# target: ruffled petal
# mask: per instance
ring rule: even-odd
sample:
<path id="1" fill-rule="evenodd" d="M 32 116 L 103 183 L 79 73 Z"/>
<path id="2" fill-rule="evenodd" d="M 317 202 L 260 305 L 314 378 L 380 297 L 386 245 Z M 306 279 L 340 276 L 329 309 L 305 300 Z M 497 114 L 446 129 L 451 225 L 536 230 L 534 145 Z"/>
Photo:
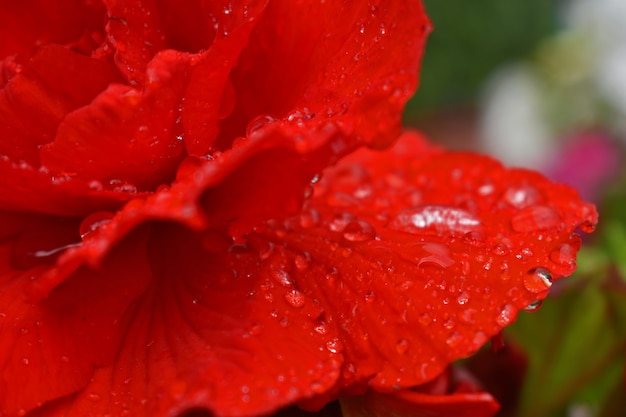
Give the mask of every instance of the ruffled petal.
<path id="1" fill-rule="evenodd" d="M 313 321 L 290 323 L 291 307 L 272 302 L 258 289 L 271 285 L 271 277 L 258 275 L 240 263 L 237 254 L 212 253 L 199 235 L 175 225 L 153 224 L 147 248 L 151 262 L 151 272 L 135 271 L 150 279 L 151 285 L 127 310 L 121 324 L 119 349 L 112 364 L 97 369 L 86 386 L 68 400 L 50 404 L 50 410 L 57 408 L 59 415 L 70 416 L 101 415 L 168 416 L 199 408 L 212 410 L 218 415 L 255 415 L 272 412 L 280 407 L 329 389 L 337 380 L 340 368 L 340 355 L 326 351 L 325 337 L 315 331 Z M 320 307 L 310 304 L 297 312 L 314 318 L 320 314 Z M 137 255 L 132 250 L 126 255 L 129 259 Z M 71 344 L 77 342 L 74 337 L 64 343 Z M 58 415 L 49 410 L 44 416 Z M 101 305 L 105 313 L 110 309 Z"/>
<path id="2" fill-rule="evenodd" d="M 162 190 L 146 200 L 135 200 L 114 217 L 94 228 L 81 245 L 68 249 L 55 264 L 20 289 L 36 312 L 41 303 L 52 303 L 59 293 L 72 289 L 72 297 L 81 298 L 85 278 L 135 258 L 140 264 L 131 272 L 138 281 L 120 300 L 100 306 L 101 317 L 119 317 L 121 306 L 129 306 L 116 326 L 102 333 L 118 341 L 115 357 L 107 363 L 101 362 L 86 386 L 69 397 L 50 403 L 44 415 L 129 414 L 129 415 L 171 415 L 185 410 L 209 409 L 217 415 L 259 415 L 296 402 L 319 399 L 323 402 L 358 386 L 362 389 L 368 385 L 379 392 L 408 388 L 435 378 L 450 361 L 471 354 L 489 338 L 514 320 L 518 311 L 547 294 L 551 280 L 571 273 L 580 239 L 573 233 L 580 226 L 587 230 L 597 220 L 593 207 L 579 201 L 575 192 L 528 171 L 508 170 L 487 157 L 449 154 L 429 146 L 413 133 L 406 135 L 394 149 L 385 153 L 362 151 L 327 172 L 300 216 L 257 227 L 244 242 L 234 243 L 205 203 L 210 195 L 228 205 L 226 194 L 210 194 L 223 185 L 230 190 L 249 176 L 238 177 L 238 168 L 251 175 L 265 170 L 263 158 L 275 163 L 276 148 L 289 153 L 285 160 L 294 160 L 294 150 L 278 139 L 267 148 L 252 140 L 224 154 L 221 160 L 203 162 L 196 175 L 185 175 L 170 190 Z M 63 339 L 65 346 L 75 346 L 83 339 L 70 335 Z M 12 409 L 33 407 L 32 401 L 12 402 Z M 28 344 L 16 346 L 13 356 L 28 352 Z M 16 373 L 7 373 L 7 387 L 13 387 Z M 110 280 L 109 271 L 96 274 Z M 139 235 L 143 240 L 124 243 Z"/>
<path id="3" fill-rule="evenodd" d="M 500 407 L 488 393 L 464 393 L 444 395 L 430 395 L 406 390 L 393 394 L 383 394 L 371 393 L 362 397 L 346 399 L 342 403 L 343 417 L 481 417 L 493 417 Z"/>
<path id="4" fill-rule="evenodd" d="M 36 169 L 25 163 L 18 163 L 12 162 L 7 158 L 0 157 L 0 209 L 10 211 L 25 211 L 67 216 L 86 215 L 95 211 L 115 211 L 121 207 L 123 203 L 135 197 L 141 197 L 143 194 L 122 185 L 112 187 L 105 190 L 101 182 L 79 179 L 66 175 L 52 175 L 44 169 Z"/>
<path id="5" fill-rule="evenodd" d="M 0 154 L 7 156 L 16 162 L 22 160 L 36 167 L 39 166 L 38 146 L 51 142 L 54 138 L 57 128 L 67 113 L 87 104 L 110 83 L 120 79 L 116 69 L 108 62 L 83 56 L 60 46 L 48 45 L 39 49 L 27 64 L 18 67 L 15 74 L 0 92 Z"/>
<path id="6" fill-rule="evenodd" d="M 104 9 L 100 1 L 68 0 L 27 0 L 25 1 L 11 1 L 3 2 L 0 8 L 0 59 L 16 54 L 28 57 L 36 46 L 51 43 L 72 46 L 74 47 L 85 43 L 81 38 L 91 38 L 94 46 L 103 40 L 102 31 L 104 16 Z"/>
<path id="7" fill-rule="evenodd" d="M 265 4 L 265 0 L 242 1 L 235 5 L 229 1 L 216 1 L 194 0 L 183 3 L 167 0 L 138 0 L 128 1 L 106 0 L 109 18 L 107 26 L 107 34 L 110 43 L 115 50 L 115 60 L 120 70 L 132 85 L 143 84 L 147 65 L 159 51 L 170 49 L 193 54 L 208 50 L 216 39 L 227 35 L 239 26 L 254 20 Z"/>
<path id="8" fill-rule="evenodd" d="M 110 363 L 119 343 L 119 328 L 123 315 L 135 297 L 144 290 L 148 278 L 146 256 L 136 249 L 145 246 L 145 233 L 137 231 L 120 243 L 110 256 L 108 262 L 97 271 L 81 268 L 69 279 L 50 293 L 48 298 L 35 302 L 30 295 L 31 284 L 41 277 L 59 253 L 58 249 L 74 245 L 80 240 L 75 220 L 48 216 L 17 215 L 1 214 L 0 218 L 3 234 L 0 249 L 0 331 L 0 408 L 5 416 L 22 416 L 31 409 L 42 406 L 45 402 L 74 392 L 88 383 L 95 367 Z M 132 257 L 126 258 L 119 255 L 133 253 Z"/>
<path id="9" fill-rule="evenodd" d="M 112 84 L 89 104 L 67 115 L 59 127 L 54 141 L 41 149 L 41 163 L 54 174 L 61 173 L 89 180 L 100 181 L 107 188 L 129 184 L 144 190 L 150 190 L 161 184 L 171 182 L 183 154 L 179 124 L 180 112 L 179 108 L 186 83 L 186 74 L 189 70 L 189 56 L 171 51 L 160 53 L 147 68 L 149 77 L 143 90 L 120 84 Z"/>
<path id="10" fill-rule="evenodd" d="M 395 138 L 399 132 L 401 110 L 416 87 L 416 76 L 423 45 L 430 26 L 419 1 L 404 2 L 386 1 L 350 2 L 272 1 L 252 32 L 249 42 L 231 76 L 236 96 L 236 105 L 232 114 L 224 120 L 215 146 L 220 149 L 227 149 L 235 138 L 246 135 L 249 131 L 276 121 L 297 122 L 302 128 L 302 140 L 306 140 L 306 130 L 309 126 L 322 124 L 330 120 L 345 124 L 347 142 L 355 141 L 380 146 Z"/>
<path id="11" fill-rule="evenodd" d="M 573 189 L 551 183 L 538 174 L 522 170 L 507 170 L 490 158 L 467 154 L 453 154 L 430 148 L 416 134 L 407 134 L 392 150 L 382 154 L 369 151 L 359 151 L 325 174 L 299 218 L 269 223 L 255 232 L 274 243 L 274 251 L 267 261 L 288 275 L 307 301 L 324 307 L 326 324 L 339 332 L 344 358 L 343 387 L 364 381 L 379 391 L 420 384 L 439 373 L 450 361 L 472 354 L 488 339 L 513 322 L 519 311 L 546 297 L 552 281 L 572 273 L 580 240 L 575 229 L 591 230 L 597 219 L 594 206 L 581 202 Z"/>

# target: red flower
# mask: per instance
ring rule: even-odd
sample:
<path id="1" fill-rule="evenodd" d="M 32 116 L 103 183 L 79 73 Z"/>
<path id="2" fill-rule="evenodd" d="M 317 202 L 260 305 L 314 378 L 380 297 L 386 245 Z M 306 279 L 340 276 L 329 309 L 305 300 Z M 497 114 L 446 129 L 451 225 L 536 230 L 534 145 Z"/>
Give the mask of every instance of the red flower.
<path id="1" fill-rule="evenodd" d="M 579 241 L 575 228 L 591 229 L 597 217 L 593 207 L 579 201 L 575 192 L 527 171 L 508 171 L 487 157 L 445 153 L 408 132 L 390 152 L 353 151 L 362 146 L 384 147 L 398 136 L 401 110 L 415 87 L 418 62 L 429 25 L 419 1 L 326 2 L 322 1 L 164 1 L 35 0 L 3 3 L 0 15 L 2 78 L 0 98 L 0 336 L 0 416 L 168 416 L 204 408 L 220 416 L 260 415 L 296 403 L 315 408 L 336 397 L 372 390 L 383 393 L 421 385 L 437 377 L 452 360 L 469 355 L 513 320 L 520 309 L 546 296 L 551 281 L 572 272 Z M 412 403 L 455 414 L 460 402 L 493 412 L 491 398 L 474 394 L 432 397 L 403 390 L 387 403 L 402 410 Z M 326 168 L 351 152 L 334 168 Z"/>

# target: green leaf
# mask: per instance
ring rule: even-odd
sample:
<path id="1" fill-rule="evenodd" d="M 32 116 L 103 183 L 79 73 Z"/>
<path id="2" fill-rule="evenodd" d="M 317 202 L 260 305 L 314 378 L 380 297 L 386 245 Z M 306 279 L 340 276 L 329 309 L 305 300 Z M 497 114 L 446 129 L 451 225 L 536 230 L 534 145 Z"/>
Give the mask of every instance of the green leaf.
<path id="1" fill-rule="evenodd" d="M 535 417 L 565 415 L 565 410 L 576 404 L 586 404 L 597 410 L 606 402 L 613 387 L 621 383 L 623 367 L 623 352 L 626 339 L 626 292 L 608 288 L 605 280 L 596 279 L 583 288 L 573 287 L 561 296 L 547 299 L 540 311 L 533 314 L 522 314 L 508 331 L 526 351 L 529 359 L 529 367 L 523 390 L 519 417 Z"/>

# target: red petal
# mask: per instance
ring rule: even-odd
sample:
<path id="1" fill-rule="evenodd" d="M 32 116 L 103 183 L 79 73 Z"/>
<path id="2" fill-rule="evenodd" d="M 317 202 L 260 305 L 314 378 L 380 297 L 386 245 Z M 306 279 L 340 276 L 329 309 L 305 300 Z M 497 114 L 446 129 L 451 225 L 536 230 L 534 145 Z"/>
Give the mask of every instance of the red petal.
<path id="1" fill-rule="evenodd" d="M 104 14 L 101 5 L 98 1 L 70 0 L 26 0 L 24 1 L 10 1 L 2 2 L 0 9 L 0 60 L 14 54 L 24 54 L 28 56 L 35 46 L 53 43 L 65 45 L 75 43 L 82 36 L 93 36 L 92 31 L 102 30 Z"/>
<path id="2" fill-rule="evenodd" d="M 0 209 L 10 211 L 26 211 L 60 215 L 86 215 L 94 211 L 116 211 L 126 201 L 141 194 L 128 189 L 104 190 L 102 184 L 97 181 L 87 181 L 70 177 L 66 175 L 52 175 L 44 169 L 37 170 L 24 163 L 12 163 L 6 158 L 0 157 Z"/>
<path id="3" fill-rule="evenodd" d="M 143 91 L 113 83 L 90 104 L 68 115 L 59 127 L 55 140 L 41 150 L 41 163 L 54 173 L 62 173 L 90 180 L 98 180 L 107 185 L 130 183 L 142 189 L 151 189 L 162 183 L 169 183 L 172 179 L 183 152 L 178 121 L 180 116 L 179 109 L 189 64 L 189 56 L 170 51 L 161 53 L 150 64 L 147 71 L 150 76 Z"/>
<path id="4" fill-rule="evenodd" d="M 377 145 L 386 144 L 398 134 L 401 110 L 415 88 L 418 65 L 429 24 L 420 2 L 381 1 L 330 3 L 321 4 L 309 1 L 272 1 L 256 26 L 232 76 L 236 94 L 236 107 L 233 114 L 224 121 L 217 146 L 223 149 L 228 148 L 235 137 L 247 135 L 243 127 L 254 128 L 262 120 L 284 119 L 306 126 L 322 124 L 330 119 L 339 120 L 346 125 L 344 129 L 364 142 Z"/>
<path id="5" fill-rule="evenodd" d="M 45 263 L 22 270 L 16 269 L 15 260 L 33 241 L 42 244 L 43 229 L 55 228 L 55 233 L 48 237 L 57 238 L 63 229 L 76 232 L 76 226 L 72 229 L 72 222 L 61 218 L 8 215 L 2 214 L 0 224 L 4 232 L 10 225 L 9 240 L 4 235 L 0 251 L 0 332 L 3 336 L 0 340 L 0 409 L 5 416 L 24 415 L 26 411 L 39 406 L 47 401 L 76 391 L 89 381 L 94 367 L 109 363 L 119 340 L 119 327 L 122 316 L 131 302 L 146 286 L 146 257 L 132 249 L 141 246 L 146 237 L 145 233 L 135 233 L 118 246 L 104 266 L 96 272 L 85 268 L 79 270 L 61 286 L 55 289 L 48 298 L 35 304 L 28 294 L 32 283 L 46 271 L 45 259 L 39 259 Z M 118 255 L 133 252 L 133 257 L 127 259 Z M 47 261 L 54 259 L 52 252 Z M 21 266 L 25 266 L 20 257 Z"/>
<path id="6" fill-rule="evenodd" d="M 486 157 L 448 154 L 432 149 L 410 133 L 388 153 L 360 152 L 328 173 L 300 217 L 283 222 L 272 222 L 251 235 L 245 245 L 232 245 L 229 236 L 215 230 L 202 233 L 157 223 L 139 229 L 150 231 L 149 245 L 140 241 L 125 245 L 105 256 L 120 239 L 147 219 L 170 219 L 198 231 L 205 227 L 197 205 L 205 188 L 220 184 L 264 148 L 253 142 L 225 154 L 222 161 L 207 162 L 198 175 L 182 177 L 180 182 L 143 202 L 138 199 L 76 248 L 61 257 L 57 266 L 19 290 L 52 303 L 63 290 L 82 301 L 83 288 L 74 288 L 91 270 L 81 264 L 110 268 L 133 259 L 143 263 L 147 252 L 149 268 L 142 263 L 132 273 L 150 288 L 126 311 L 122 329 L 109 328 L 109 337 L 121 340 L 115 360 L 102 366 L 85 389 L 49 407 L 70 415 L 101 414 L 164 415 L 188 409 L 206 408 L 220 415 L 264 413 L 318 395 L 328 398 L 346 388 L 366 384 L 383 391 L 416 385 L 435 377 L 450 361 L 470 354 L 513 319 L 519 310 L 548 291 L 537 292 L 535 276 L 531 275 L 529 291 L 525 286 L 528 271 L 540 266 L 550 268 L 554 280 L 574 269 L 570 259 L 550 258 L 550 252 L 567 244 L 577 249 L 579 242 L 573 232 L 578 225 L 596 222 L 594 208 L 579 201 L 572 189 L 552 184 L 537 174 L 516 170 L 508 171 Z M 528 219 L 528 203 L 553 208 L 562 221 L 548 228 L 543 214 L 535 225 L 529 220 L 522 222 L 528 230 L 512 226 L 517 215 Z M 118 308 L 129 303 L 127 295 L 100 309 L 101 317 L 119 317 Z M 68 346 L 80 345 L 82 339 L 67 335 L 62 342 Z M 32 400 L 22 398 L 11 407 L 33 408 Z M 393 221 L 406 218 L 406 207 L 415 207 L 411 223 Z M 17 374 L 10 371 L 5 377 L 12 388 Z M 28 344 L 17 346 L 15 356 L 28 351 Z M 419 400 L 450 405 L 449 399 Z M 31 309 L 18 315 L 31 319 Z M 441 207 L 452 205 L 454 210 L 446 212 Z M 70 273 L 70 278 L 53 290 Z"/>
<path id="7" fill-rule="evenodd" d="M 347 399 L 342 401 L 342 410 L 345 417 L 490 417 L 495 415 L 499 407 L 492 397 L 486 393 L 455 394 L 445 395 L 429 395 L 406 390 L 393 394 L 383 394 L 371 393 L 362 397 Z"/>
<path id="8" fill-rule="evenodd" d="M 39 166 L 38 147 L 52 141 L 61 120 L 71 111 L 90 102 L 96 95 L 110 83 L 117 79 L 117 73 L 114 67 L 107 62 L 86 57 L 59 46 L 48 45 L 40 49 L 24 67 L 18 67 L 18 72 L 0 92 L 0 154 L 8 156 L 14 161 L 23 160 L 35 166 Z"/>
<path id="9" fill-rule="evenodd" d="M 407 134 L 394 149 L 384 154 L 368 151 L 356 153 L 327 174 L 299 217 L 285 222 L 270 222 L 267 228 L 257 228 L 257 232 L 274 242 L 276 249 L 268 261 L 290 275 L 307 300 L 323 306 L 328 324 L 339 332 L 344 349 L 344 385 L 369 378 L 370 386 L 383 390 L 414 385 L 430 379 L 451 361 L 471 354 L 503 327 L 513 322 L 519 310 L 548 294 L 547 273 L 555 280 L 574 270 L 574 256 L 581 239 L 573 233 L 579 226 L 589 230 L 598 218 L 593 206 L 580 202 L 576 192 L 568 187 L 552 184 L 540 175 L 525 170 L 507 170 L 491 159 L 469 154 L 454 154 L 431 150 L 414 134 Z"/>
<path id="10" fill-rule="evenodd" d="M 116 50 L 115 59 L 120 69 L 132 84 L 140 84 L 144 82 L 145 70 L 148 64 L 159 51 L 166 49 L 173 49 L 185 52 L 195 53 L 208 49 L 217 36 L 230 32 L 240 25 L 256 18 L 260 8 L 264 5 L 264 1 L 251 1 L 241 2 L 235 7 L 228 1 L 193 0 L 182 3 L 170 0 L 139 0 L 127 1 L 105 0 L 109 13 L 109 20 L 107 30 L 110 42 Z"/>

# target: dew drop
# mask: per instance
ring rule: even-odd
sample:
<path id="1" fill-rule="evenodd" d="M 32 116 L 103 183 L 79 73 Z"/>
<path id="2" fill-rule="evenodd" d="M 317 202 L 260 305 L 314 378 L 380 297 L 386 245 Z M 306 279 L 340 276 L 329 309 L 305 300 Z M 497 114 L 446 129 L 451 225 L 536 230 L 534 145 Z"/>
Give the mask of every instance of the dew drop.
<path id="1" fill-rule="evenodd" d="M 270 269 L 270 273 L 276 282 L 277 282 L 285 287 L 290 287 L 293 285 L 293 281 L 289 273 L 283 270 L 284 269 L 276 268 L 273 267 Z"/>
<path id="2" fill-rule="evenodd" d="M 371 303 L 375 302 L 376 298 L 376 294 L 372 291 L 371 291 L 366 294 L 365 293 L 364 299 L 366 302 L 367 303 Z"/>
<path id="3" fill-rule="evenodd" d="M 529 292 L 534 293 L 540 293 L 546 291 L 551 287 L 552 283 L 552 277 L 550 271 L 543 267 L 539 267 L 533 269 L 528 272 L 524 278 L 524 286 Z"/>
<path id="4" fill-rule="evenodd" d="M 342 343 L 339 339 L 335 338 L 330 340 L 326 343 L 326 349 L 332 353 L 340 353 L 343 349 L 343 345 Z"/>
<path id="5" fill-rule="evenodd" d="M 315 226 L 319 223 L 320 219 L 319 212 L 314 209 L 309 209 L 303 211 L 300 215 L 299 221 L 300 225 L 303 229 L 308 229 Z"/>
<path id="6" fill-rule="evenodd" d="M 336 232 L 343 232 L 347 225 L 355 221 L 355 217 L 350 213 L 344 212 L 342 213 L 338 213 L 329 224 L 329 230 Z"/>
<path id="7" fill-rule="evenodd" d="M 101 400 L 101 396 L 99 394 L 93 393 L 91 393 L 87 395 L 90 401 L 96 402 Z"/>
<path id="8" fill-rule="evenodd" d="M 496 319 L 497 324 L 501 326 L 506 326 L 512 323 L 515 317 L 515 310 L 513 306 L 509 304 L 505 304 L 501 309 Z"/>
<path id="9" fill-rule="evenodd" d="M 299 291 L 294 289 L 291 290 L 284 295 L 285 299 L 289 304 L 290 305 L 295 308 L 300 308 L 304 306 L 305 302 L 305 298 L 303 294 Z"/>
<path id="10" fill-rule="evenodd" d="M 487 335 L 483 332 L 482 331 L 478 331 L 475 335 L 472 341 L 473 345 L 477 347 L 481 346 L 486 343 L 488 339 Z"/>
<path id="11" fill-rule="evenodd" d="M 29 358 L 25 357 L 22 358 L 22 363 L 25 365 L 29 365 L 30 363 L 30 362 Z"/>
<path id="12" fill-rule="evenodd" d="M 465 305 L 469 300 L 469 293 L 465 291 L 464 290 L 457 298 L 457 303 L 460 305 Z"/>
<path id="13" fill-rule="evenodd" d="M 375 236 L 375 231 L 373 227 L 368 223 L 361 220 L 348 223 L 345 227 L 343 231 L 343 236 L 347 241 L 354 242 L 364 242 L 373 239 Z"/>
<path id="14" fill-rule="evenodd" d="M 110 222 L 114 215 L 109 212 L 100 211 L 102 212 L 96 212 L 89 215 L 82 221 L 79 227 L 79 233 L 82 239 L 83 239 L 97 229 L 102 226 Z"/>
<path id="15" fill-rule="evenodd" d="M 319 334 L 321 335 L 325 335 L 328 331 L 326 323 L 323 321 L 317 321 L 314 326 L 314 330 Z"/>
<path id="16" fill-rule="evenodd" d="M 561 224 L 561 217 L 557 210 L 551 207 L 545 206 L 532 206 L 524 209 L 514 215 L 511 220 L 511 226 L 514 231 L 522 233 L 559 228 Z"/>
<path id="17" fill-rule="evenodd" d="M 432 322 L 433 321 L 431 316 L 427 313 L 422 313 L 418 319 L 421 325 L 422 324 L 424 326 L 430 325 Z"/>
<path id="18" fill-rule="evenodd" d="M 420 233 L 426 229 L 430 229 L 440 232 L 445 232 L 468 233 L 474 231 L 479 231 L 482 227 L 481 222 L 473 215 L 465 210 L 454 207 L 430 205 L 428 206 L 421 206 L 403 210 L 396 215 L 390 223 L 390 227 L 396 230 L 412 233 Z"/>
<path id="19" fill-rule="evenodd" d="M 541 306 L 543 302 L 542 300 L 536 300 L 532 302 L 531 303 L 523 309 L 528 312 L 533 312 L 538 310 Z"/>
<path id="20" fill-rule="evenodd" d="M 259 248 L 259 256 L 260 260 L 266 260 L 271 256 L 274 251 L 274 243 L 272 242 L 263 242 L 262 247 Z"/>
<path id="21" fill-rule="evenodd" d="M 248 330 L 250 334 L 255 336 L 261 334 L 263 330 L 263 325 L 259 323 L 253 323 L 249 328 Z"/>
<path id="22" fill-rule="evenodd" d="M 519 185 L 521 186 L 510 187 L 504 194 L 504 200 L 512 206 L 519 209 L 523 209 L 536 204 L 540 202 L 541 196 L 538 190 L 533 187 L 529 185 Z"/>
<path id="23" fill-rule="evenodd" d="M 61 357 L 61 361 L 64 363 L 69 363 L 69 357 L 66 355 L 62 355 Z"/>
<path id="24" fill-rule="evenodd" d="M 406 354 L 409 348 L 409 341 L 406 339 L 401 339 L 397 341 L 396 345 L 396 349 L 397 353 L 402 355 Z"/>
<path id="25" fill-rule="evenodd" d="M 576 251 L 574 247 L 566 243 L 559 246 L 550 252 L 549 256 L 551 261 L 558 265 L 563 266 L 573 266 L 575 263 Z"/>
<path id="26" fill-rule="evenodd" d="M 294 262 L 295 265 L 298 270 L 302 271 L 308 268 L 311 262 L 311 258 L 308 252 L 304 252 L 304 253 L 296 255 Z"/>
<path id="27" fill-rule="evenodd" d="M 249 137 L 255 132 L 263 128 L 276 121 L 277 120 L 268 115 L 261 115 L 251 120 L 248 124 L 246 131 L 246 136 Z"/>
<path id="28" fill-rule="evenodd" d="M 425 252 L 426 252 L 426 256 L 419 257 L 418 264 L 419 267 L 423 267 L 429 265 L 433 265 L 445 269 L 453 265 L 455 262 L 451 255 L 450 250 L 447 246 L 439 243 L 430 242 L 417 246 Z"/>
<path id="29" fill-rule="evenodd" d="M 456 332 L 451 333 L 446 340 L 447 345 L 451 347 L 455 347 L 455 346 L 459 345 L 459 343 L 463 341 L 463 337 L 459 332 L 455 331 Z"/>

